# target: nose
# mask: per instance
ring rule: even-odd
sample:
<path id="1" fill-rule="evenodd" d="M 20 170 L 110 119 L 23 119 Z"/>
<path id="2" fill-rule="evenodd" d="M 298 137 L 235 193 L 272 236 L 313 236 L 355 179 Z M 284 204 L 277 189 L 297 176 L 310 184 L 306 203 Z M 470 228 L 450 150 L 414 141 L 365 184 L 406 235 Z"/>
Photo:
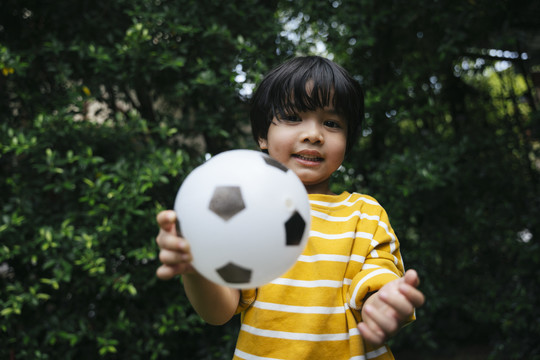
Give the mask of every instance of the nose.
<path id="1" fill-rule="evenodd" d="M 317 143 L 321 144 L 324 143 L 324 139 L 322 126 L 316 121 L 311 121 L 303 121 L 302 125 L 303 125 L 301 138 L 302 142 Z"/>

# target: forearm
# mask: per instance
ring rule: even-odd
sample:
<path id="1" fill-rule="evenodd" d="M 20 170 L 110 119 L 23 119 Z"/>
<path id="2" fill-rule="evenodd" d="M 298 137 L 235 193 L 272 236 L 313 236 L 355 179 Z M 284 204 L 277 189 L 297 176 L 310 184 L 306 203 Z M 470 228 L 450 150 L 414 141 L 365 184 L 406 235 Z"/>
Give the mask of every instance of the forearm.
<path id="1" fill-rule="evenodd" d="M 226 287 L 216 284 L 208 280 L 198 273 L 195 272 L 182 275 L 185 290 L 189 300 L 196 311 L 206 322 L 215 325 L 222 325 L 231 319 L 237 308 L 240 297 L 240 292 L 239 290 Z"/>

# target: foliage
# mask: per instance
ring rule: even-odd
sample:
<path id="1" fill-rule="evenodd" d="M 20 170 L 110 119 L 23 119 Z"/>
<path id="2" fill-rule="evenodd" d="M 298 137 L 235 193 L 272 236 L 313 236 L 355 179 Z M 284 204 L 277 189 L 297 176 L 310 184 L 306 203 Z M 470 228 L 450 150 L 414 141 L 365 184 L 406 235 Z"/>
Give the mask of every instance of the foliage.
<path id="1" fill-rule="evenodd" d="M 157 254 L 155 216 L 158 210 L 171 207 L 179 183 L 204 157 L 233 147 L 254 147 L 249 135 L 246 102 L 251 88 L 268 68 L 297 53 L 312 53 L 326 46 L 326 54 L 351 71 L 366 89 L 366 121 L 363 138 L 334 178 L 334 190 L 364 191 L 376 197 L 388 211 L 403 246 L 406 266 L 419 269 L 428 304 L 417 312 L 418 320 L 392 341 L 395 352 L 413 351 L 417 360 L 477 343 L 487 347 L 493 359 L 539 358 L 540 314 L 534 302 L 538 297 L 539 257 L 539 104 L 534 95 L 531 71 L 539 66 L 539 51 L 530 40 L 539 27 L 539 4 L 531 0 L 489 2 L 485 0 L 384 2 L 372 0 L 346 1 L 261 1 L 227 2 L 212 0 L 61 1 L 5 0 L 0 7 L 0 193 L 0 357 L 23 359 L 91 359 L 102 358 L 157 359 L 179 358 L 230 359 L 237 329 L 237 319 L 222 328 L 204 325 L 190 307 L 179 283 L 156 281 Z M 507 50 L 502 55 L 489 49 Z"/>
<path id="2" fill-rule="evenodd" d="M 535 340 L 540 334 L 538 323 L 540 312 L 531 305 L 531 300 L 540 295 L 534 279 L 538 276 L 538 247 L 540 196 L 538 167 L 539 147 L 537 127 L 538 104 L 530 90 L 530 68 L 539 61 L 537 56 L 525 64 L 523 52 L 531 56 L 537 54 L 537 49 L 526 47 L 527 30 L 538 29 L 538 4 L 531 1 L 486 3 L 477 1 L 461 2 L 439 1 L 393 2 L 393 8 L 377 1 L 365 0 L 356 2 L 295 2 L 297 8 L 288 12 L 291 19 L 301 19 L 297 31 L 313 38 L 309 47 L 318 39 L 327 43 L 327 51 L 361 80 L 367 90 L 365 137 L 338 177 L 350 189 L 361 189 L 377 197 L 388 210 L 402 244 L 406 265 L 420 270 L 427 299 L 426 307 L 418 310 L 418 320 L 393 341 L 395 351 L 413 349 L 429 358 L 442 350 L 450 352 L 471 344 L 482 344 L 489 349 L 493 358 L 508 359 L 539 358 L 540 350 Z"/>
<path id="3" fill-rule="evenodd" d="M 225 330 L 204 325 L 189 305 L 180 285 L 156 281 L 157 256 L 155 214 L 161 209 L 170 208 L 183 176 L 203 160 L 203 155 L 249 144 L 245 106 L 241 94 L 243 85 L 254 81 L 274 51 L 266 44 L 275 42 L 277 24 L 274 20 L 275 2 L 247 1 L 241 4 L 216 1 L 73 1 L 7 1 L 2 2 L 0 13 L 0 112 L 2 119 L 0 134 L 1 203 L 0 242 L 0 357 L 21 359 L 172 358 L 230 358 L 238 323 L 234 320 Z"/>
<path id="4" fill-rule="evenodd" d="M 154 275 L 157 264 L 154 226 L 151 220 L 159 209 L 171 205 L 171 198 L 164 198 L 163 194 L 173 194 L 182 177 L 189 171 L 189 158 L 185 152 L 168 146 L 167 139 L 176 129 L 149 124 L 134 113 L 100 125 L 85 121 L 74 121 L 70 112 L 60 112 L 55 115 L 39 115 L 28 128 L 18 129 L 2 124 L 1 155 L 3 171 L 7 175 L 2 184 L 2 194 L 11 194 L 2 203 L 2 214 L 0 260 L 2 265 L 1 324 L 2 338 L 6 340 L 0 350 L 0 357 L 33 358 L 95 358 L 99 357 L 145 359 L 199 352 L 202 358 L 212 356 L 200 349 L 209 349 L 207 337 L 198 336 L 205 328 L 177 286 L 158 282 Z M 191 342 L 178 341 L 181 332 L 193 338 Z"/>
<path id="5" fill-rule="evenodd" d="M 245 105 L 239 99 L 238 94 L 244 84 L 252 82 L 265 68 L 266 59 L 274 54 L 270 46 L 275 41 L 278 24 L 274 22 L 275 5 L 273 1 L 247 1 L 240 4 L 213 0 L 195 1 L 153 1 L 149 0 L 129 1 L 74 1 L 67 4 L 63 1 L 9 0 L 2 3 L 3 10 L 0 14 L 0 53 L 1 65 L 8 73 L 0 84 L 0 108 L 8 120 L 31 119 L 42 111 L 48 112 L 70 104 L 70 93 L 77 93 L 84 97 L 90 97 L 102 103 L 100 116 L 105 118 L 118 111 L 125 113 L 134 107 L 148 121 L 165 121 L 175 125 L 185 138 L 199 138 L 208 152 L 213 153 L 238 145 L 234 142 L 245 134 Z M 235 81 L 238 72 L 246 75 L 244 81 Z"/>

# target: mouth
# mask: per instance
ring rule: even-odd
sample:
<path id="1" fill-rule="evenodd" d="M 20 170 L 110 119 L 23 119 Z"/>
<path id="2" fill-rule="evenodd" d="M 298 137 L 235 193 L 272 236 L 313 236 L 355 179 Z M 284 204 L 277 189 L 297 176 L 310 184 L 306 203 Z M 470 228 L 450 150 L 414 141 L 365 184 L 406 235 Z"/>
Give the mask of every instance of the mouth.
<path id="1" fill-rule="evenodd" d="M 316 155 L 306 154 L 293 154 L 293 157 L 302 161 L 311 162 L 321 162 L 324 160 L 323 158 Z"/>

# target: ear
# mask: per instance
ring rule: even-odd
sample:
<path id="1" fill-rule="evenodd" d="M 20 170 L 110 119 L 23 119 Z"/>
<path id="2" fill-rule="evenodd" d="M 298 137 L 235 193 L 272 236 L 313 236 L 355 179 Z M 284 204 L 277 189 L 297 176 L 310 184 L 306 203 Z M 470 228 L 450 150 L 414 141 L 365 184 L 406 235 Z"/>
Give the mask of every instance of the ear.
<path id="1" fill-rule="evenodd" d="M 268 139 L 259 138 L 258 141 L 259 146 L 261 150 L 263 150 L 268 149 L 267 140 Z"/>

